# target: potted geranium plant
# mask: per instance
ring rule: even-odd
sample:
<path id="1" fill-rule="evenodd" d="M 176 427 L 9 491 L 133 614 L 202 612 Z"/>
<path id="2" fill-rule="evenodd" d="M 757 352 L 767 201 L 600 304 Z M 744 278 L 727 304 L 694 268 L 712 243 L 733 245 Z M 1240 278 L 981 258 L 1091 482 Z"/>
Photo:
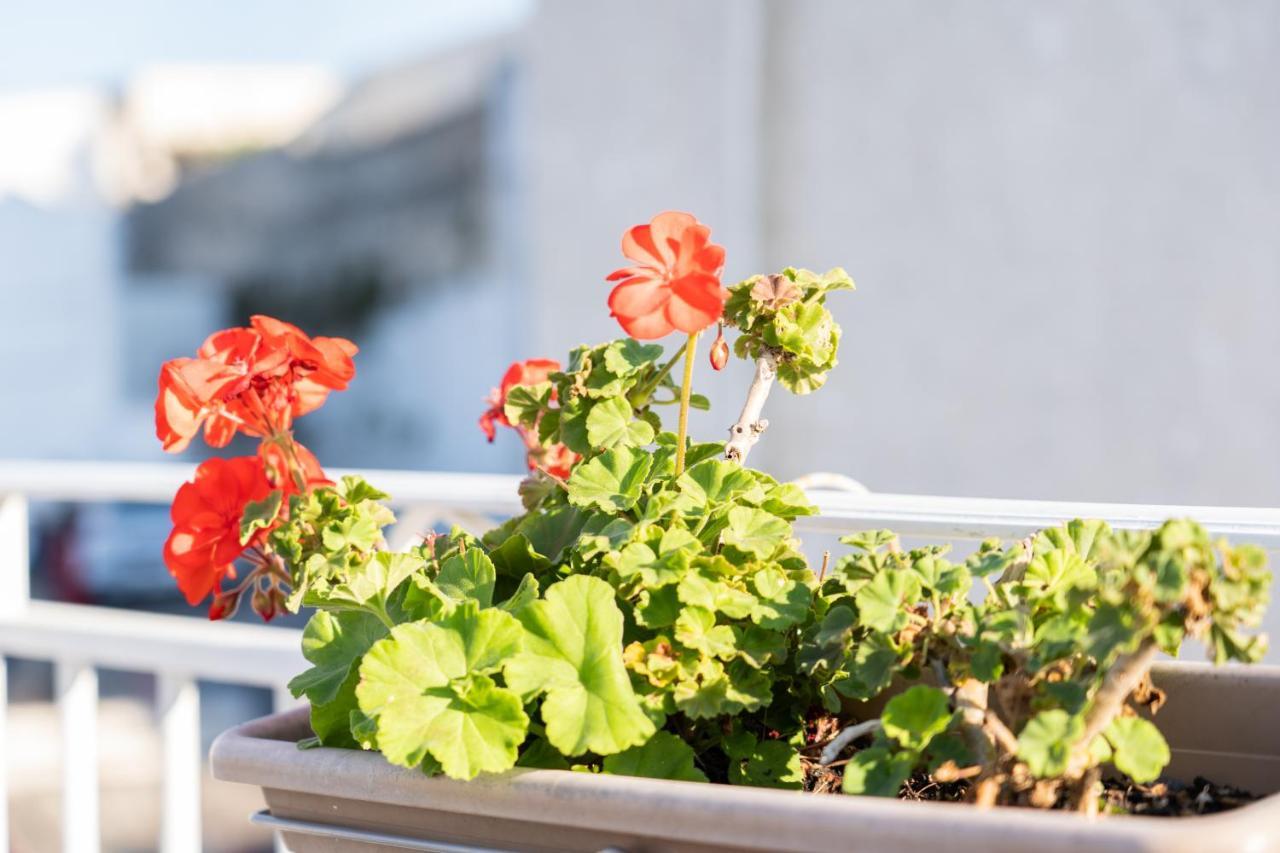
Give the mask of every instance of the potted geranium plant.
<path id="1" fill-rule="evenodd" d="M 311 666 L 289 685 L 311 708 L 233 729 L 214 746 L 214 774 L 259 785 L 298 850 L 311 835 L 403 846 L 419 839 L 492 848 L 827 849 L 936 845 L 940 832 L 993 849 L 1186 843 L 1254 837 L 1258 821 L 1280 817 L 1274 797 L 1216 818 L 1175 821 L 1082 818 L 1068 812 L 1194 813 L 1236 805 L 1279 788 L 1280 743 L 1257 711 L 1280 699 L 1277 672 L 1158 666 L 1153 659 L 1191 638 L 1205 642 L 1216 662 L 1257 660 L 1265 646 L 1256 634 L 1271 579 L 1261 549 L 1212 540 L 1193 520 L 1172 520 L 1155 530 L 1128 533 L 1080 519 L 1012 544 L 989 541 L 965 560 L 949 560 L 943 547 L 908 549 L 888 530 L 848 535 L 850 553 L 812 568 L 793 534 L 792 521 L 815 511 L 803 491 L 744 464 L 767 425 L 761 413 L 774 382 L 801 396 L 819 389 L 835 364 L 840 333 L 825 300 L 854 284 L 841 269 L 819 274 L 794 268 L 723 287 L 723 250 L 690 214 L 666 213 L 627 231 L 608 306 L 629 337 L 574 350 L 565 364 L 541 358 L 511 365 L 479 423 L 491 441 L 499 427 L 514 429 L 526 446 L 530 473 L 519 489 L 526 512 L 488 531 L 433 533 L 402 553 L 386 549 L 387 495 L 357 477 L 333 483 L 292 435 L 292 422 L 353 379 L 355 346 L 265 318 L 212 336 L 194 357 L 164 367 L 156 423 L 166 449 L 179 450 L 201 429 L 215 447 L 241 432 L 261 439 L 257 456 L 204 462 L 176 498 L 165 560 L 192 604 L 212 595 L 211 618 L 226 617 L 245 601 L 264 617 L 313 607 L 302 649 Z M 710 363 L 719 370 L 730 356 L 723 327 L 736 330 L 735 352 L 756 364 L 746 401 L 725 442 L 695 443 L 686 437 L 688 409 L 707 403 L 691 390 L 699 336 L 717 327 Z M 1161 778 L 1174 753 L 1183 783 L 1202 771 L 1216 777 L 1192 789 Z M 651 341 L 679 333 L 687 337 L 672 355 Z M 676 408 L 676 431 L 664 431 L 661 411 Z M 971 808 L 897 800 L 967 800 Z M 237 560 L 249 571 L 232 586 Z"/>

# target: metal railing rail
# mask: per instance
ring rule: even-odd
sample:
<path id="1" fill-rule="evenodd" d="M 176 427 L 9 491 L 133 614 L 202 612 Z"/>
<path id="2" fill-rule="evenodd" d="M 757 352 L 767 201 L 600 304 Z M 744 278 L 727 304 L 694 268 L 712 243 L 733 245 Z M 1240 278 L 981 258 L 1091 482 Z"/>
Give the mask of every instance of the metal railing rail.
<path id="1" fill-rule="evenodd" d="M 5 657 L 12 656 L 53 662 L 63 741 L 62 796 L 75 807 L 62 809 L 62 849 L 76 853 L 99 850 L 97 747 L 97 670 L 106 667 L 157 675 L 157 707 L 163 754 L 162 852 L 177 853 L 201 849 L 199 678 L 270 688 L 278 708 L 293 703 L 283 685 L 303 668 L 298 631 L 243 624 L 212 624 L 182 617 L 31 600 L 29 589 L 29 501 L 168 503 L 194 466 L 178 464 L 0 461 L 0 744 L 6 732 Z M 1280 509 L 1085 503 L 918 496 L 812 489 L 809 494 L 822 512 L 797 524 L 800 530 L 829 534 L 882 526 L 925 538 L 973 540 L 989 536 L 1018 537 L 1073 517 L 1097 517 L 1123 528 L 1152 527 L 1169 517 L 1194 516 L 1213 532 L 1280 551 Z M 402 505 L 428 508 L 430 515 L 417 517 L 477 522 L 480 516 L 517 512 L 516 476 L 369 470 L 363 474 Z M 8 853 L 7 781 L 0 769 L 0 853 Z"/>

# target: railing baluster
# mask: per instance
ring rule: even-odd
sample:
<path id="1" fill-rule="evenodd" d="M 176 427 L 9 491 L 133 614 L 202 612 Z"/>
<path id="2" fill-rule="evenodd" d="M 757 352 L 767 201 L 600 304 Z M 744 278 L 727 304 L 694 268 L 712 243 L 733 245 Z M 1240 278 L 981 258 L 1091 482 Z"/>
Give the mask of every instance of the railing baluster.
<path id="1" fill-rule="evenodd" d="M 9 840 L 10 834 L 9 821 L 7 771 L 8 741 L 7 718 L 7 659 L 0 654 L 0 853 L 9 853 Z"/>
<path id="2" fill-rule="evenodd" d="M 187 853 L 200 850 L 202 835 L 201 819 L 202 759 L 200 721 L 199 690 L 195 679 L 185 676 L 162 674 L 157 677 L 157 703 L 161 726 L 163 759 L 161 829 L 160 850 L 164 853 Z"/>
<path id="3" fill-rule="evenodd" d="M 99 791 L 97 737 L 98 686 L 97 672 L 91 664 L 77 661 L 60 661 L 55 664 L 56 689 L 61 721 L 62 761 L 62 794 L 61 811 L 62 845 L 64 853 L 97 853 L 100 848 L 99 823 Z"/>
<path id="4" fill-rule="evenodd" d="M 29 601 L 29 528 L 28 504 L 25 496 L 17 493 L 0 495 L 0 617 L 20 615 L 26 608 Z"/>

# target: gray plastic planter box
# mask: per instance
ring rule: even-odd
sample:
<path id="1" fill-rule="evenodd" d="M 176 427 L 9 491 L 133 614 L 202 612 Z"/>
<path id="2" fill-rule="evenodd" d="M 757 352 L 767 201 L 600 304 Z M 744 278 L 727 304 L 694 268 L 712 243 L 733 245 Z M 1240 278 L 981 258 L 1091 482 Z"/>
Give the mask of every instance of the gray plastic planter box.
<path id="1" fill-rule="evenodd" d="M 309 734 L 305 709 L 256 720 L 224 733 L 211 748 L 214 777 L 262 787 L 271 813 L 258 819 L 282 829 L 293 851 L 435 850 L 640 851 L 930 851 L 970 850 L 1049 853 L 1068 850 L 1280 852 L 1280 667 L 1218 668 L 1196 664 L 1161 664 L 1153 670 L 1154 681 L 1170 695 L 1158 719 L 1174 750 L 1169 775 L 1188 780 L 1197 775 L 1271 795 L 1253 805 L 1218 815 L 1182 818 L 1105 817 L 1094 821 L 1076 815 L 1009 808 L 982 811 L 962 804 L 918 803 L 544 770 L 517 771 L 464 783 L 391 766 L 375 753 L 333 749 L 297 750 L 293 742 Z"/>

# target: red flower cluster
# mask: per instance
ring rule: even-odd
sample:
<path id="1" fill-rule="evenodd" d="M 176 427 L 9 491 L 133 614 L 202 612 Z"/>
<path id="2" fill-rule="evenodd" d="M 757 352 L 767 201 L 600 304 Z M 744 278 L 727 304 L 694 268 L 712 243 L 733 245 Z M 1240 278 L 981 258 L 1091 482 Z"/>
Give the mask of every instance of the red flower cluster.
<path id="1" fill-rule="evenodd" d="M 234 563 L 248 547 L 260 544 L 265 535 L 265 530 L 257 530 L 250 542 L 242 543 L 240 539 L 241 521 L 246 504 L 266 498 L 272 489 L 259 457 L 211 458 L 197 468 L 193 481 L 180 486 L 171 507 L 171 518 L 175 526 L 164 546 L 165 562 L 189 604 L 194 606 L 219 589 L 222 579 L 235 577 Z"/>
<path id="2" fill-rule="evenodd" d="M 527 429 L 510 423 L 505 414 L 505 404 L 509 393 L 514 387 L 535 385 L 548 381 L 549 375 L 561 369 L 560 363 L 550 359 L 531 359 L 512 363 L 504 374 L 500 386 L 492 390 L 487 400 L 489 407 L 479 418 L 479 425 L 489 442 L 493 442 L 496 435 L 496 425 L 511 427 L 517 430 L 526 446 L 529 470 L 542 470 L 559 479 L 566 479 L 580 457 L 561 444 L 545 446 L 540 443 L 536 429 Z"/>
<path id="3" fill-rule="evenodd" d="M 250 327 L 223 330 L 208 337 L 194 358 L 177 358 L 163 365 L 155 407 L 157 435 L 167 452 L 180 452 L 202 428 L 210 446 L 224 447 L 237 432 L 262 439 L 256 456 L 207 460 L 197 468 L 193 481 L 180 486 L 170 510 L 174 528 L 164 547 L 164 561 L 189 604 L 196 605 L 212 593 L 211 619 L 227 618 L 235 612 L 243 593 L 252 589 L 252 607 L 266 620 L 284 611 L 284 595 L 279 585 L 289 582 L 287 572 L 261 547 L 279 518 L 244 541 L 239 536 L 246 505 L 266 499 L 273 491 L 281 492 L 281 512 L 285 511 L 288 496 L 330 483 L 313 454 L 292 438 L 293 419 L 319 408 L 332 390 L 344 390 L 354 374 L 355 345 L 342 338 L 311 338 L 294 326 L 266 316 L 253 316 Z M 252 573 L 237 587 L 221 592 L 222 580 L 236 577 L 235 561 L 242 558 L 254 565 Z"/>
<path id="4" fill-rule="evenodd" d="M 232 328 L 212 334 L 199 349 L 195 358 L 176 358 L 162 365 L 155 408 L 157 435 L 167 452 L 181 452 L 203 425 L 206 442 L 214 447 L 225 447 L 237 431 L 258 438 L 287 433 L 294 419 L 320 407 L 331 390 L 344 390 L 354 375 L 353 357 L 359 350 L 349 341 L 339 338 L 311 338 L 289 323 L 259 315 L 252 318 L 250 328 Z"/>
<path id="5" fill-rule="evenodd" d="M 634 226 L 623 235 L 622 253 L 637 264 L 614 271 L 606 280 L 619 282 L 610 295 L 608 302 L 611 312 L 627 334 L 636 339 L 658 339 L 676 330 L 691 334 L 707 328 L 721 318 L 728 293 L 719 283 L 725 255 L 723 247 L 710 242 L 710 229 L 688 213 L 668 211 L 655 216 L 649 224 Z"/>

